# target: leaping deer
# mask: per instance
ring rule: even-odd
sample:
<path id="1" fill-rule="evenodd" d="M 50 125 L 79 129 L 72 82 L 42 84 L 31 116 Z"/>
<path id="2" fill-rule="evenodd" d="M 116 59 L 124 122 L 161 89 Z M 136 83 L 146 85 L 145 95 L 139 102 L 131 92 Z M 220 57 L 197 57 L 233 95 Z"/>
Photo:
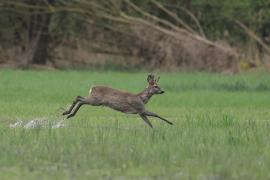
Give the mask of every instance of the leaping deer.
<path id="1" fill-rule="evenodd" d="M 147 117 L 148 116 L 156 117 L 168 123 L 169 124 L 173 125 L 173 123 L 160 116 L 156 114 L 146 110 L 144 106 L 154 94 L 162 94 L 165 92 L 158 86 L 159 76 L 156 80 L 154 76 L 150 74 L 147 78 L 148 87 L 138 94 L 134 94 L 115 89 L 105 86 L 95 86 L 91 88 L 87 97 L 77 96 L 68 110 L 63 113 L 63 115 L 67 115 L 67 118 L 70 118 L 74 116 L 82 105 L 86 104 L 94 106 L 106 106 L 118 111 L 125 113 L 132 114 L 138 114 L 151 128 L 153 127 L 151 123 Z"/>

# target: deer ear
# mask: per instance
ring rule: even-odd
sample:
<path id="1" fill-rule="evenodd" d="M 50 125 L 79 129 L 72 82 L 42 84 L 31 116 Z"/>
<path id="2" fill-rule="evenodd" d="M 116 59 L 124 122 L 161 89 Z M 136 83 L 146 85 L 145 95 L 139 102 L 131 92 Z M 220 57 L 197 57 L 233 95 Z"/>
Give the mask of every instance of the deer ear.
<path id="1" fill-rule="evenodd" d="M 149 74 L 147 78 L 147 82 L 150 84 L 154 84 L 154 75 L 150 74 Z"/>

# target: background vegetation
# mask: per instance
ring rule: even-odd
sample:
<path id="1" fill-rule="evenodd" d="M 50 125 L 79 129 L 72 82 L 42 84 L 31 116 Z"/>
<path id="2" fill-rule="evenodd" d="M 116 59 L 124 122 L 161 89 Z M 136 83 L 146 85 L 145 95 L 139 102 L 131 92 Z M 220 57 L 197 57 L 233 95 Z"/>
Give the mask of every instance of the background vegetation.
<path id="1" fill-rule="evenodd" d="M 22 0 L 1 0 L 0 5 L 0 44 L 1 54 L 0 61 L 2 66 L 8 64 L 17 67 L 27 68 L 35 64 L 45 64 L 60 68 L 67 67 L 102 67 L 138 69 L 139 68 L 175 70 L 203 70 L 220 72 L 225 71 L 235 72 L 239 70 L 239 64 L 242 69 L 263 65 L 268 68 L 269 60 L 270 4 L 268 0 L 243 0 L 239 1 L 225 0 L 153 0 L 141 1 L 119 0 L 114 1 L 78 0 L 69 1 L 57 0 L 40 0 L 36 1 Z"/>

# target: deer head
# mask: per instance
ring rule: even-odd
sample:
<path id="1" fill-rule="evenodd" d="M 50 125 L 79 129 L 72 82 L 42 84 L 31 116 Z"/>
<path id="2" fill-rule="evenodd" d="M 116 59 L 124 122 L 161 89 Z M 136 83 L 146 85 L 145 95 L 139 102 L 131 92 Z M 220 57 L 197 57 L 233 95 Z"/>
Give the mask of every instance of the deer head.
<path id="1" fill-rule="evenodd" d="M 156 80 L 154 76 L 155 75 L 150 74 L 150 76 L 149 74 L 147 78 L 149 93 L 152 94 L 162 94 L 165 92 L 159 87 L 158 82 L 160 78 L 159 76 Z"/>

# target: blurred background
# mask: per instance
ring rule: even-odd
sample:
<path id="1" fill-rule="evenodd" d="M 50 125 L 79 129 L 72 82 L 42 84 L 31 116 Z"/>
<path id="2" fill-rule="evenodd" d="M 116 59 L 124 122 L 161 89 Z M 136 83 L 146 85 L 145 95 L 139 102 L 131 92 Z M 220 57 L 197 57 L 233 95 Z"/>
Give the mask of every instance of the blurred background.
<path id="1" fill-rule="evenodd" d="M 255 68 L 270 69 L 270 0 L 264 0 L 132 0 L 11 0 L 0 0 L 0 67 L 11 67 L 24 69 L 31 68 L 56 68 L 60 69 L 75 68 L 125 70 L 132 70 L 145 69 L 149 70 L 158 69 L 164 71 L 201 71 L 234 73 Z"/>
<path id="2" fill-rule="evenodd" d="M 270 179 L 270 43 L 270 0 L 0 0 L 0 176 L 0 180 L 59 179 L 185 179 L 225 180 L 230 179 L 244 180 L 255 179 Z M 152 98 L 145 108 L 173 122 L 175 126 L 169 126 L 154 118 L 150 119 L 154 128 L 150 129 L 138 115 L 126 115 L 108 108 L 89 106 L 83 106 L 75 117 L 67 120 L 61 115 L 78 95 L 87 97 L 89 89 L 95 85 L 104 85 L 134 93 L 142 92 L 146 86 L 148 71 L 161 77 L 159 85 L 167 93 Z"/>

